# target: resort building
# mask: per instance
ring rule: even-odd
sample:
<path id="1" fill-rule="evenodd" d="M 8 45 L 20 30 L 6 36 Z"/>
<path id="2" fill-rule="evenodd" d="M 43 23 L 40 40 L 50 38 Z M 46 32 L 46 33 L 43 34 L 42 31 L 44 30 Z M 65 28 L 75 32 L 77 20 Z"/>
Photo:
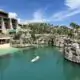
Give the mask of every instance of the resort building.
<path id="1" fill-rule="evenodd" d="M 3 11 L 0 11 L 0 33 L 2 33 L 6 34 L 8 31 L 9 30 L 15 30 L 17 26 L 17 19 L 11 18 L 9 18 L 9 14 Z"/>
<path id="2" fill-rule="evenodd" d="M 13 18 L 11 18 L 9 17 L 9 13 L 2 11 L 0 11 L 0 47 L 4 46 L 3 45 L 4 44 L 8 44 L 9 46 L 10 42 L 10 38 L 12 34 L 13 35 L 15 32 L 16 34 L 17 23 L 18 25 L 17 19 Z M 1 45 L 1 44 L 2 44 L 2 45 Z"/>

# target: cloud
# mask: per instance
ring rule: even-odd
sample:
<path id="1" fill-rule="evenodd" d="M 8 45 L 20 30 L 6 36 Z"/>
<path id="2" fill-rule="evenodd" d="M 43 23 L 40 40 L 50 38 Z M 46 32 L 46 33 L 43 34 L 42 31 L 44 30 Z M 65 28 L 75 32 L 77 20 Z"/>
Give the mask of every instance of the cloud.
<path id="1" fill-rule="evenodd" d="M 78 8 L 79 10 L 80 6 L 80 0 L 65 0 L 65 5 L 69 7 L 71 9 L 77 9 Z"/>
<path id="2" fill-rule="evenodd" d="M 34 12 L 33 15 L 33 19 L 29 20 L 26 20 L 27 23 L 38 22 L 50 22 L 54 21 L 52 22 L 62 21 L 75 15 L 80 14 L 80 0 L 75 0 L 77 1 L 73 0 L 65 0 L 64 4 L 66 8 L 67 7 L 68 8 L 64 10 L 56 13 L 54 13 L 49 17 L 46 19 L 42 11 L 41 9 L 40 11 L 40 9 Z"/>
<path id="3" fill-rule="evenodd" d="M 33 18 L 29 20 L 25 20 L 25 21 L 19 18 L 18 19 L 18 23 L 24 24 L 33 23 L 41 23 L 46 22 L 46 19 L 44 18 L 43 11 L 40 9 L 39 9 L 34 12 L 33 13 Z"/>
<path id="4" fill-rule="evenodd" d="M 42 10 L 40 9 L 36 10 L 33 14 L 33 18 L 31 20 L 27 20 L 23 23 L 32 23 L 39 22 L 37 23 L 41 22 L 39 23 L 43 22 L 46 22 L 47 20 L 43 17 L 45 17 Z"/>
<path id="5" fill-rule="evenodd" d="M 66 5 L 64 6 L 68 8 L 66 9 L 62 11 L 62 10 L 56 13 L 54 13 L 50 16 L 48 18 L 44 18 L 46 17 L 44 13 L 45 12 L 47 11 L 45 9 L 44 11 L 41 9 L 39 9 L 34 12 L 33 11 L 32 17 L 33 15 L 32 19 L 28 20 L 23 20 L 19 18 L 18 17 L 18 22 L 21 23 L 25 24 L 30 23 L 34 23 L 39 22 L 37 23 L 41 22 L 39 23 L 46 22 L 50 22 L 54 21 L 52 22 L 62 21 L 71 17 L 75 15 L 80 14 L 80 0 L 75 0 L 77 1 L 73 0 L 65 0 L 64 5 Z M 8 17 L 17 18 L 17 14 L 15 13 L 10 12 L 9 15 L 10 16 Z"/>
<path id="6" fill-rule="evenodd" d="M 76 9 L 78 10 L 69 10 L 56 13 L 52 15 L 50 20 L 57 21 L 61 21 L 65 19 L 75 15 L 80 13 L 80 10 Z"/>
<path id="7" fill-rule="evenodd" d="M 0 11 L 5 11 L 2 9 L 0 9 Z"/>
<path id="8" fill-rule="evenodd" d="M 78 14 L 80 14 L 80 0 L 75 0 L 77 1 L 73 0 L 65 0 L 65 1 L 64 5 L 68 7 L 69 8 L 63 11 L 58 12 L 54 14 L 50 17 L 50 21 L 61 21 L 68 18 Z"/>
<path id="9" fill-rule="evenodd" d="M 17 18 L 17 13 L 13 12 L 9 12 L 9 18 Z"/>
<path id="10" fill-rule="evenodd" d="M 39 9 L 34 12 L 33 12 L 32 16 L 33 14 L 33 18 L 29 20 L 27 20 L 25 21 L 20 19 L 18 20 L 21 24 L 21 22 L 25 24 L 30 23 L 34 23 L 39 22 L 37 23 L 41 22 L 39 23 L 46 22 L 53 22 L 62 21 L 71 17 L 80 13 L 80 8 L 79 10 L 80 6 L 80 0 L 75 0 L 77 1 L 73 0 L 65 0 L 64 5 L 64 6 L 68 8 L 66 9 L 62 11 L 62 9 L 60 12 L 54 13 L 50 16 L 48 18 L 44 18 L 46 17 L 44 13 L 45 11 L 46 13 L 46 8 L 44 11 L 41 9 Z"/>
<path id="11" fill-rule="evenodd" d="M 33 13 L 33 18 L 36 20 L 42 20 L 43 19 L 43 15 L 41 10 L 38 10 Z"/>
<path id="12" fill-rule="evenodd" d="M 19 24 L 24 22 L 22 20 L 21 18 L 17 18 Z"/>

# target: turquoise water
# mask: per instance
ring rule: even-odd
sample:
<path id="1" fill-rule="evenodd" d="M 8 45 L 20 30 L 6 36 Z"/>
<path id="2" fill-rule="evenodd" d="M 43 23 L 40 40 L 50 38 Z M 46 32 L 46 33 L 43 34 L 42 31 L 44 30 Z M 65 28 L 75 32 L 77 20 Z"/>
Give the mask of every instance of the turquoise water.
<path id="1" fill-rule="evenodd" d="M 10 54 L 0 57 L 0 80 L 80 80 L 80 65 L 72 63 L 66 60 L 64 60 L 63 55 L 59 52 L 57 48 L 50 47 L 47 47 L 43 48 L 37 48 L 26 50 L 27 49 L 21 50 L 13 54 Z M 37 55 L 41 57 L 40 58 L 37 62 L 33 63 L 30 62 L 32 58 L 33 58 Z"/>
<path id="2" fill-rule="evenodd" d="M 0 49 L 0 56 L 4 55 L 13 53 L 19 50 L 20 49 L 9 47 L 11 48 L 6 48 Z M 10 52 L 11 52 L 12 53 L 10 53 Z"/>

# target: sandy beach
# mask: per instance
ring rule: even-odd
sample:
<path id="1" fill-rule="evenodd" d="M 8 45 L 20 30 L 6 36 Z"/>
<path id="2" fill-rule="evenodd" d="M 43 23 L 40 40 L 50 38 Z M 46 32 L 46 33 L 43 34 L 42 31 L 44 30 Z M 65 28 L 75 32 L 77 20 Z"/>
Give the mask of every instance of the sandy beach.
<path id="1" fill-rule="evenodd" d="M 0 43 L 0 49 L 10 48 L 10 44 L 9 43 L 7 44 L 3 44 L 1 45 Z"/>
<path id="2" fill-rule="evenodd" d="M 11 47 L 9 43 L 8 44 L 4 44 L 0 45 L 0 56 L 2 56 L 7 54 L 11 54 L 19 50 L 16 48 Z"/>

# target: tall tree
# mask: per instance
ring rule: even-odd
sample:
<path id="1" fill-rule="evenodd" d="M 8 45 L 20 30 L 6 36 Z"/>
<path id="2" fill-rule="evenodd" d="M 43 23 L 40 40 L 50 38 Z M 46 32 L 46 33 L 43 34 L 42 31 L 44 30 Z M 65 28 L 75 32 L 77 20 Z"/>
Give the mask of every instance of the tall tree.
<path id="1" fill-rule="evenodd" d="M 77 24 L 73 22 L 69 24 L 71 25 L 70 26 L 74 29 L 78 29 L 80 26 Z"/>
<path id="2" fill-rule="evenodd" d="M 73 29 L 74 37 L 78 37 L 74 34 L 76 33 L 78 36 L 78 30 L 80 26 L 77 24 L 73 22 L 71 23 L 70 24 L 70 25 Z"/>

